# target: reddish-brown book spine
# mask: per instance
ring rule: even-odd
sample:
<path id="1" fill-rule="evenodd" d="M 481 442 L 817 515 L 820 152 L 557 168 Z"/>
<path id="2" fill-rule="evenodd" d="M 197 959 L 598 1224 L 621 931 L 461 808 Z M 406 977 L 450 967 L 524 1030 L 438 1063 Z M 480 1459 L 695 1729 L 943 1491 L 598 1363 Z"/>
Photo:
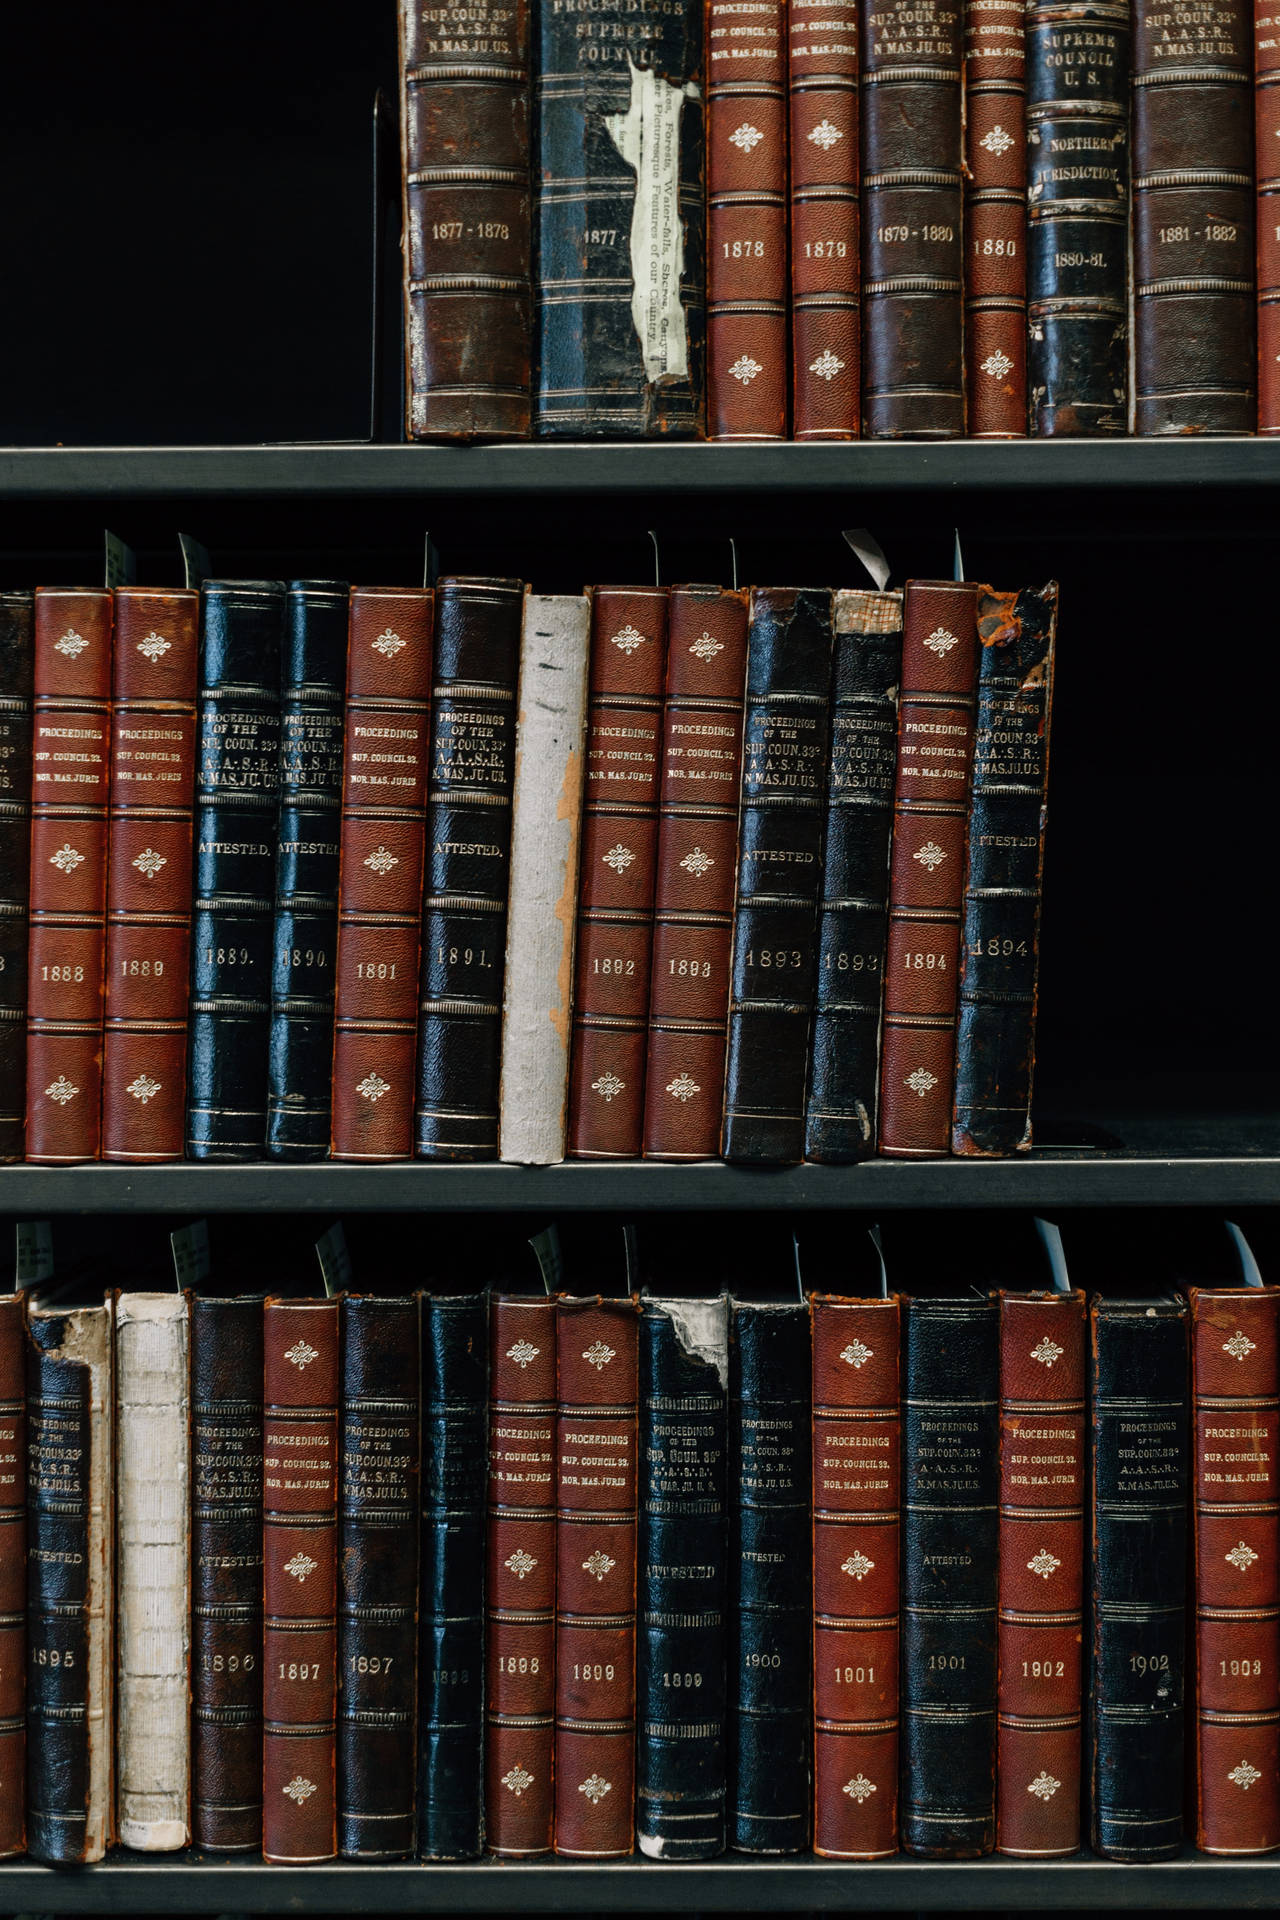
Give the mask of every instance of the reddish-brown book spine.
<path id="1" fill-rule="evenodd" d="M 295 1865 L 333 1859 L 337 1851 L 335 1772 L 339 1299 L 299 1301 L 267 1300 L 264 1323 L 263 1663 L 263 1856 L 270 1862 Z"/>
<path id="2" fill-rule="evenodd" d="M 365 1161 L 408 1159 L 412 1152 L 420 943 L 429 747 L 434 600 L 431 590 L 356 587 L 350 599 L 336 980 L 331 1149 L 334 1159 Z"/>
<path id="3" fill-rule="evenodd" d="M 556 1439 L 556 1602 L 555 1851 L 571 1857 L 608 1858 L 632 1853 L 634 1833 L 638 1300 L 595 1298 L 560 1300 L 557 1310 L 558 1417 Z"/>
<path id="4" fill-rule="evenodd" d="M 0 1298 L 0 1859 L 22 1852 L 25 1844 L 26 1484 L 25 1411 L 25 1296 L 17 1293 Z"/>
<path id="5" fill-rule="evenodd" d="M 107 881 L 107 929 L 102 1116 L 102 1158 L 133 1163 L 181 1159 L 184 1154 L 188 987 L 192 886 L 192 821 L 198 657 L 199 594 L 194 591 L 116 588 Z"/>
<path id="6" fill-rule="evenodd" d="M 816 1295 L 812 1300 L 813 1377 L 814 1768 L 814 1849 L 820 1856 L 871 1860 L 897 1851 L 899 1660 L 900 1402 L 900 1298 L 859 1300 Z"/>
<path id="7" fill-rule="evenodd" d="M 747 633 L 747 593 L 692 585 L 671 589 L 655 894 L 643 1143 L 645 1158 L 679 1160 L 713 1158 L 718 1154 L 723 1088 L 737 848 Z"/>
<path id="8" fill-rule="evenodd" d="M 966 431 L 969 438 L 1003 439 L 1027 436 L 1026 358 L 1026 160 L 1025 127 L 1026 66 L 1023 0 L 965 0 L 964 85 L 966 180 L 965 205 L 965 297 Z"/>
<path id="9" fill-rule="evenodd" d="M 1254 0 L 1254 65 L 1258 394 L 1257 430 L 1260 435 L 1280 435 L 1280 4 L 1275 0 Z"/>
<path id="10" fill-rule="evenodd" d="M 592 596 L 587 755 L 581 847 L 568 1138 L 569 1157 L 626 1158 L 639 1156 L 642 1137 L 657 838 L 661 732 L 667 655 L 668 597 L 665 588 L 596 588 Z"/>
<path id="11" fill-rule="evenodd" d="M 1074 1290 L 1068 1293 L 1002 1292 L 1000 1299 L 1000 1508 L 999 1527 L 997 1852 L 1039 1859 L 1072 1854 L 1080 1846 L 1080 1808 L 1085 1458 L 1086 1295 Z"/>
<path id="12" fill-rule="evenodd" d="M 795 440 L 840 440 L 858 437 L 861 431 L 861 321 L 858 8 L 855 0 L 835 0 L 817 7 L 792 0 L 788 19 L 789 63 L 793 430 Z"/>
<path id="13" fill-rule="evenodd" d="M 112 680 L 113 595 L 108 589 L 39 588 L 36 593 L 28 1017 L 26 1158 L 49 1165 L 100 1158 L 110 711 Z"/>
<path id="14" fill-rule="evenodd" d="M 490 1314 L 490 1398 L 486 1612 L 485 1840 L 489 1852 L 517 1858 L 551 1851 L 554 1813 L 556 1598 L 556 1506 L 555 1431 L 557 1415 L 556 1301 L 552 1298 L 494 1297 Z"/>
<path id="15" fill-rule="evenodd" d="M 720 440 L 776 440 L 786 438 L 788 386 L 787 289 L 787 125 L 785 0 L 707 0 L 707 222 L 708 438 Z"/>
<path id="16" fill-rule="evenodd" d="M 977 679 L 976 587 L 966 583 L 910 582 L 906 591 L 882 1038 L 879 1145 L 881 1154 L 911 1156 L 943 1155 L 949 1151 L 953 1093 L 959 952 Z"/>
<path id="17" fill-rule="evenodd" d="M 1277 1692 L 1280 1645 L 1280 1492 L 1276 1465 L 1280 1418 L 1276 1288 L 1190 1289 L 1195 1441 L 1194 1482 L 1194 1554 L 1196 1593 L 1196 1845 L 1206 1853 L 1241 1856 L 1265 1853 L 1280 1847 L 1280 1699 Z"/>

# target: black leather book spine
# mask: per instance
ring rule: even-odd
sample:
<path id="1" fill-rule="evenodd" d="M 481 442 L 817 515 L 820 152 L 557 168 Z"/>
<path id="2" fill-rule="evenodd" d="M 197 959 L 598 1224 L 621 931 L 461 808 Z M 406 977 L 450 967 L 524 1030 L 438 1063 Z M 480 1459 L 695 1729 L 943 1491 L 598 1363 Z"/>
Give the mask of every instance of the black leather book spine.
<path id="1" fill-rule="evenodd" d="M 202 593 L 196 779 L 195 861 L 188 1085 L 187 1150 L 189 1158 L 239 1162 L 263 1157 L 265 1138 L 280 728 L 280 644 L 285 590 L 282 582 L 208 582 Z"/>
<path id="2" fill-rule="evenodd" d="M 260 1852 L 262 1842 L 262 1691 L 263 1302 L 261 1297 L 217 1298 L 192 1296 L 190 1307 L 192 1458 L 192 1828 L 194 1845 L 218 1852 Z"/>
<path id="3" fill-rule="evenodd" d="M 22 1159 L 25 1121 L 28 909 L 32 751 L 34 592 L 18 590 L 0 593 L 0 1163 Z"/>
<path id="4" fill-rule="evenodd" d="M 536 424 L 540 437 L 615 440 L 702 435 L 704 419 L 705 355 L 705 254 L 703 61 L 704 9 L 699 0 L 593 0 L 590 14 L 550 3 L 537 7 L 534 174 L 537 191 L 533 280 L 536 296 Z"/>
<path id="5" fill-rule="evenodd" d="M 1043 588 L 1003 594 L 984 589 L 978 595 L 978 702 L 963 909 L 952 1150 L 959 1154 L 1002 1154 L 1030 1146 L 1043 859 L 1058 588 L 1054 582 Z"/>
<path id="6" fill-rule="evenodd" d="M 832 593 L 810 589 L 756 588 L 751 594 L 737 888 L 734 922 L 722 1151 L 729 1161 L 800 1162 L 804 1152 L 806 1082 L 817 967 L 818 906 L 821 890 L 833 643 Z"/>
<path id="7" fill-rule="evenodd" d="M 337 1734 L 337 1814 L 339 1855 L 361 1861 L 398 1859 L 412 1853 L 415 1839 L 415 1750 L 418 1554 L 419 1397 L 419 1300 L 347 1294 L 342 1305 L 339 1501 L 339 1684 Z"/>
<path id="8" fill-rule="evenodd" d="M 904 1309 L 903 1418 L 903 1543 L 901 1603 L 901 1839 L 905 1851 L 934 1858 L 968 1858 L 992 1852 L 995 1829 L 997 1556 L 999 1477 L 999 1332 L 997 1299 L 973 1296 L 909 1300 Z"/>
<path id="9" fill-rule="evenodd" d="M 733 1304 L 730 1322 L 731 1405 L 729 1485 L 736 1489 L 730 1558 L 733 1624 L 729 1742 L 729 1843 L 737 1849 L 764 1854 L 796 1853 L 809 1846 L 811 1827 L 812 1720 L 811 1427 L 811 1344 L 808 1306 L 798 1302 L 774 1305 Z"/>
<path id="10" fill-rule="evenodd" d="M 63 1317 L 31 1317 L 27 1361 L 28 1446 L 27 1475 L 28 1541 L 27 1718 L 27 1855 L 50 1864 L 80 1863 L 86 1858 L 90 1785 L 88 1705 L 89 1669 L 88 1585 L 91 1422 L 90 1367 L 59 1356 L 69 1323 Z"/>
<path id="11" fill-rule="evenodd" d="M 847 1163 L 869 1156 L 875 1149 L 880 1020 L 887 927 L 888 866 L 897 753 L 897 700 L 901 676 L 903 601 L 901 593 L 842 591 L 835 594 L 835 653 L 816 999 L 804 1157 L 816 1162 Z"/>
<path id="12" fill-rule="evenodd" d="M 640 1330 L 640 1464 L 638 1561 L 636 1833 L 640 1853 L 659 1860 L 690 1861 L 715 1857 L 725 1846 L 727 1777 L 725 1732 L 726 1464 L 728 1360 L 728 1301 L 645 1299 Z"/>
<path id="13" fill-rule="evenodd" d="M 1099 1854 L 1126 1862 L 1173 1858 L 1183 1843 L 1187 1521 L 1190 1470 L 1188 1312 L 1181 1296 L 1127 1300 L 1095 1297 L 1091 1310 L 1093 1387 L 1092 1482 L 1093 1499 L 1092 1746 L 1092 1845 Z"/>
<path id="14" fill-rule="evenodd" d="M 436 629 L 421 956 L 416 1155 L 430 1159 L 481 1160 L 497 1156 L 499 1050 L 505 954 L 517 685 L 524 591 L 519 581 L 481 578 L 443 579 L 436 588 Z"/>
<path id="15" fill-rule="evenodd" d="M 426 1860 L 477 1858 L 483 1846 L 482 1787 L 484 1736 L 484 1580 L 488 1397 L 488 1307 L 486 1294 L 422 1298 L 422 1465 L 418 1785 L 418 1854 Z"/>
<path id="16" fill-rule="evenodd" d="M 296 580 L 287 587 L 283 632 L 279 798 L 268 1081 L 267 1152 L 272 1159 L 309 1162 L 327 1157 L 330 1137 L 331 1081 L 349 587 L 339 582 Z"/>

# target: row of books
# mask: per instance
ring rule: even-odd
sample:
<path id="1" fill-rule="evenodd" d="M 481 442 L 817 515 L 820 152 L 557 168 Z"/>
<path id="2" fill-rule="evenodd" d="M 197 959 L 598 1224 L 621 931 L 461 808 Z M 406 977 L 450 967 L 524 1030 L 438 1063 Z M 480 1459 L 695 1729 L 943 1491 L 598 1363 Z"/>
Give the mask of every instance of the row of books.
<path id="1" fill-rule="evenodd" d="M 673 434 L 731 440 L 1280 432 L 1279 38 L 1271 11 L 1234 0 L 1185 16 L 1110 0 L 700 0 L 480 3 L 461 16 L 399 0 L 408 437 L 632 439 Z"/>
<path id="2" fill-rule="evenodd" d="M 1028 1146 L 1056 587 L 1002 593 L 963 582 L 910 582 L 904 592 L 601 586 L 579 596 L 537 596 L 516 580 L 451 577 L 432 589 L 367 588 L 329 581 L 208 581 L 201 590 L 43 588 L 0 595 L 0 936 L 0 1156 L 34 1161 L 317 1160 L 624 1158 L 853 1161 L 871 1154 L 998 1154 Z"/>
<path id="3" fill-rule="evenodd" d="M 744 1300 L 468 1293 L 282 1299 L 120 1292 L 77 1305 L 56 1291 L 0 1298 L 0 1637 L 0 1851 L 55 1861 L 97 1860 L 113 1840 L 144 1850 L 260 1851 L 272 1862 L 540 1855 L 705 1860 L 726 1848 L 868 1861 L 903 1850 L 935 1858 L 1070 1856 L 1083 1840 L 1117 1861 L 1172 1858 L 1189 1823 L 1205 1852 L 1249 1856 L 1280 1847 L 1277 1289 L 1249 1285 L 1120 1299 L 1070 1290 Z M 1194 1608 L 1187 1597 L 1188 1532 L 1194 1549 Z"/>

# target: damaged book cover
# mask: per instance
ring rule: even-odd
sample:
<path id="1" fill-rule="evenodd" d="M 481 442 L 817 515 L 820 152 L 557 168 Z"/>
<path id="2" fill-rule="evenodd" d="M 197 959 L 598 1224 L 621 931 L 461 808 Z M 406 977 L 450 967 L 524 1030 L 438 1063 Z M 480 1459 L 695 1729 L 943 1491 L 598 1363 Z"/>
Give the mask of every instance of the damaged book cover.
<path id="1" fill-rule="evenodd" d="M 539 8 L 535 143 L 537 182 L 535 236 L 537 431 L 540 437 L 614 439 L 703 436 L 705 395 L 703 16 L 698 0 L 548 0 Z"/>

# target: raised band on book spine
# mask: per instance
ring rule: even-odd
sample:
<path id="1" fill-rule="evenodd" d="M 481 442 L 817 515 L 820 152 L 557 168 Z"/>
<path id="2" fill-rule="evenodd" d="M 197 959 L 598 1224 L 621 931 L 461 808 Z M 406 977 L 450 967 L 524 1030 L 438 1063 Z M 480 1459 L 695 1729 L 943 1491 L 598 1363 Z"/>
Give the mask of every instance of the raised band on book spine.
<path id="1" fill-rule="evenodd" d="M 25 1847 L 26 1763 L 25 1706 L 27 1578 L 26 1384 L 25 1297 L 19 1292 L 0 1298 L 0 1859 L 21 1853 Z"/>
<path id="2" fill-rule="evenodd" d="M 103 1159 L 139 1163 L 181 1159 L 184 1152 L 193 851 L 193 818 L 199 599 L 195 591 L 161 591 L 123 587 L 115 590 L 114 690 L 111 751 L 102 1130 Z"/>
<path id="3" fill-rule="evenodd" d="M 900 1307 L 899 1296 L 862 1300 L 819 1295 L 812 1297 L 814 1677 L 814 1851 L 838 1859 L 877 1859 L 897 1852 L 899 1753 Z"/>
<path id="4" fill-rule="evenodd" d="M 811 11 L 792 4 L 787 8 L 790 150 L 793 436 L 797 441 L 857 439 L 862 429 L 861 257 L 859 207 L 859 0 L 832 0 Z"/>
<path id="5" fill-rule="evenodd" d="M 1026 159 L 1025 114 L 1026 68 L 1023 0 L 964 0 L 966 435 L 978 439 L 1022 438 L 1027 434 L 1026 355 Z"/>
<path id="6" fill-rule="evenodd" d="M 1208 1854 L 1248 1857 L 1280 1848 L 1280 1719 L 1276 1681 L 1280 1633 L 1280 1491 L 1277 1479 L 1277 1444 L 1280 1426 L 1280 1371 L 1277 1338 L 1279 1291 L 1273 1288 L 1189 1290 L 1192 1327 L 1195 1462 L 1194 1493 L 1196 1612 L 1196 1846 Z"/>
<path id="7" fill-rule="evenodd" d="M 19 1160 L 23 1157 L 25 1118 L 29 905 L 34 619 L 33 591 L 0 591 L 0 1163 Z"/>

